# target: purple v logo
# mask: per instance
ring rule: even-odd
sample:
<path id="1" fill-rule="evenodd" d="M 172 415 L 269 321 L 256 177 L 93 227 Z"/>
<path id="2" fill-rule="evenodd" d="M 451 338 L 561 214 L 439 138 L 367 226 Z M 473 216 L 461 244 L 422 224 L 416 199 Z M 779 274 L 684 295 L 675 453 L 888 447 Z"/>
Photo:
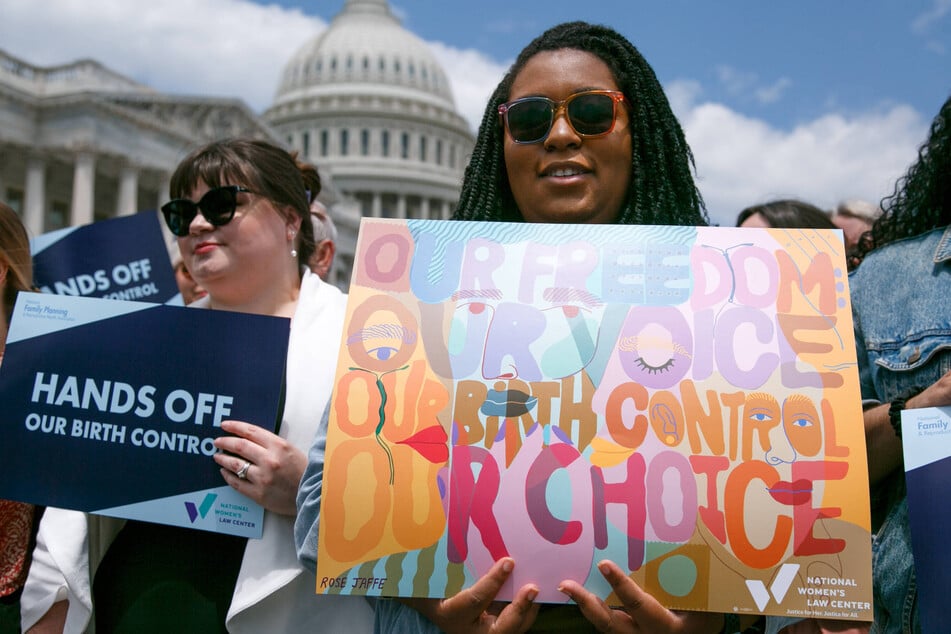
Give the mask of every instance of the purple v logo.
<path id="1" fill-rule="evenodd" d="M 191 523 L 194 523 L 198 519 L 199 515 L 202 519 L 206 517 L 218 495 L 209 492 L 205 497 L 200 506 L 196 508 L 195 504 L 190 501 L 186 501 L 184 504 Z"/>

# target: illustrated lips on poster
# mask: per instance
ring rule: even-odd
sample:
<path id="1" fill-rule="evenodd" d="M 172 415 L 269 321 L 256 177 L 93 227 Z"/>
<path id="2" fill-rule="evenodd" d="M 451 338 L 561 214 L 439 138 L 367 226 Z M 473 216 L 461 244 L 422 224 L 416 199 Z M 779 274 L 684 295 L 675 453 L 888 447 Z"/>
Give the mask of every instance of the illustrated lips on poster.
<path id="1" fill-rule="evenodd" d="M 487 394 L 485 401 L 480 408 L 480 412 L 488 416 L 494 416 L 510 418 L 515 418 L 523 415 L 535 408 L 538 399 L 523 392 L 516 390 L 490 389 Z"/>
<path id="2" fill-rule="evenodd" d="M 397 443 L 407 445 L 411 447 L 427 460 L 435 464 L 442 463 L 448 461 L 449 456 L 448 445 L 447 446 L 448 437 L 445 430 L 439 425 L 435 425 L 423 429 L 412 436 Z"/>
<path id="3" fill-rule="evenodd" d="M 769 493 L 776 501 L 789 506 L 796 506 L 806 503 L 810 500 L 812 493 L 812 484 L 810 480 L 801 479 L 793 482 L 778 481 L 774 486 L 769 489 Z"/>

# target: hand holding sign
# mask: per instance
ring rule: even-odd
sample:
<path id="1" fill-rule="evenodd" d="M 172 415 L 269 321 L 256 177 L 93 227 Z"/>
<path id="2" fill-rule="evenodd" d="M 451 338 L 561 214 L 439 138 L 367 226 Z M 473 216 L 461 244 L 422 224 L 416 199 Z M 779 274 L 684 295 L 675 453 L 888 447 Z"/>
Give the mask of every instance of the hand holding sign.
<path id="1" fill-rule="evenodd" d="M 540 605 L 534 601 L 538 593 L 538 587 L 529 583 L 519 589 L 511 603 L 504 604 L 494 601 L 500 590 L 509 579 L 515 562 L 510 558 L 503 558 L 495 563 L 489 571 L 472 586 L 445 600 L 423 599 L 408 599 L 404 601 L 439 626 L 442 631 L 453 633 L 512 633 L 528 631 L 537 617 Z"/>
<path id="2" fill-rule="evenodd" d="M 560 226 L 367 219 L 361 227 L 335 393 L 329 416 L 317 557 L 318 579 L 344 577 L 368 563 L 394 571 L 382 589 L 349 586 L 340 593 L 452 597 L 506 556 L 520 562 L 497 597 L 512 600 L 516 588 L 536 583 L 539 602 L 563 603 L 556 581 L 571 578 L 602 598 L 609 587 L 594 568 L 602 558 L 618 562 L 661 607 L 684 610 L 812 615 L 860 619 L 870 617 L 869 560 L 867 514 L 862 512 L 864 437 L 860 416 L 845 268 L 827 236 L 816 231 L 730 230 L 715 228 L 574 226 L 568 242 Z M 788 592 L 765 592 L 776 573 L 828 565 L 835 575 L 800 574 Z M 429 584 L 407 584 L 416 554 L 438 558 Z M 834 605 L 811 602 L 816 593 L 830 591 L 828 578 L 848 581 L 849 593 Z M 436 425 L 445 432 L 442 455 L 416 450 L 417 441 Z M 661 608 L 648 614 L 651 624 L 693 625 Z"/>
<path id="3" fill-rule="evenodd" d="M 559 589 L 577 603 L 584 616 L 602 632 L 618 633 L 623 632 L 658 631 L 684 633 L 720 631 L 724 615 L 710 612 L 681 612 L 668 610 L 652 596 L 644 591 L 613 562 L 606 560 L 599 563 L 598 568 L 622 604 L 622 609 L 613 609 L 596 595 L 577 582 L 570 580 L 563 581 Z"/>
<path id="4" fill-rule="evenodd" d="M 287 320 L 272 317 L 60 295 L 23 294 L 17 302 L 7 348 L 8 362 L 0 375 L 0 423 L 7 441 L 0 446 L 0 496 L 70 509 L 255 537 L 261 536 L 263 510 L 225 486 L 210 459 L 218 450 L 214 439 L 229 429 L 222 423 L 229 416 L 269 424 L 277 412 L 288 338 Z M 205 355 L 186 365 L 166 353 L 178 343 L 182 331 L 204 340 Z M 278 451 L 285 442 L 269 433 L 266 447 Z M 251 460 L 267 463 L 267 451 L 247 452 Z M 246 343 L 239 349 L 219 334 L 223 332 Z M 300 478 L 300 467 L 295 466 L 281 482 Z M 50 459 L 40 469 L 32 456 L 43 454 Z M 254 356 L 255 365 L 243 363 L 245 353 Z M 233 505 L 242 516 L 223 514 Z M 256 427 L 252 440 L 268 432 Z M 90 463 L 112 468 L 89 469 Z M 214 506 L 198 512 L 206 502 Z"/>
<path id="5" fill-rule="evenodd" d="M 214 445 L 224 453 L 215 454 L 214 459 L 221 467 L 221 473 L 228 484 L 240 493 L 249 497 L 269 511 L 290 516 L 296 515 L 296 494 L 307 460 L 303 452 L 293 446 L 284 439 L 260 427 L 239 421 L 228 420 L 221 423 L 222 429 L 236 435 L 218 437 Z M 249 462 L 243 478 L 239 476 Z"/>

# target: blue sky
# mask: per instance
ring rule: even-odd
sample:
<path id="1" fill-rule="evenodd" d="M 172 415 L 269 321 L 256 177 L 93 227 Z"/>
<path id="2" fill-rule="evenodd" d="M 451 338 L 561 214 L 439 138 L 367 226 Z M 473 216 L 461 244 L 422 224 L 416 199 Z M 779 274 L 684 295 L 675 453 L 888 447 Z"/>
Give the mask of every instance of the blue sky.
<path id="1" fill-rule="evenodd" d="M 464 3 L 433 3 L 428 0 L 393 0 L 392 7 L 404 18 L 404 25 L 426 40 L 441 41 L 456 48 L 475 48 L 499 60 L 511 60 L 527 42 L 547 27 L 572 18 L 607 24 L 619 30 L 639 48 L 665 84 L 675 80 L 699 81 L 707 98 L 723 102 L 743 113 L 786 128 L 832 110 L 861 111 L 875 105 L 906 102 L 927 113 L 935 112 L 951 90 L 951 2 L 911 0 L 798 0 L 794 1 L 730 0 L 709 3 L 697 0 L 630 0 L 561 2 L 484 0 Z M 342 2 L 281 2 L 285 4 L 318 15 L 326 15 L 326 8 Z M 437 8 L 451 5 L 451 12 Z"/>
<path id="2" fill-rule="evenodd" d="M 653 66 L 681 120 L 696 157 L 698 182 L 714 221 L 729 226 L 744 206 L 780 197 L 799 197 L 826 208 L 847 197 L 878 201 L 912 161 L 933 116 L 951 93 L 951 0 L 806 0 L 642 1 L 482 0 L 478 2 L 391 0 L 391 6 L 406 27 L 430 44 L 451 79 L 458 109 L 475 127 L 489 93 L 520 49 L 544 28 L 565 20 L 580 19 L 612 25 L 631 39 Z M 132 78 L 165 92 L 238 97 L 260 113 L 271 103 L 281 68 L 299 47 L 322 31 L 343 5 L 343 0 L 282 0 L 276 3 L 247 0 L 101 0 L 4 0 L 0 13 L 0 49 L 36 65 L 56 65 L 89 56 Z"/>

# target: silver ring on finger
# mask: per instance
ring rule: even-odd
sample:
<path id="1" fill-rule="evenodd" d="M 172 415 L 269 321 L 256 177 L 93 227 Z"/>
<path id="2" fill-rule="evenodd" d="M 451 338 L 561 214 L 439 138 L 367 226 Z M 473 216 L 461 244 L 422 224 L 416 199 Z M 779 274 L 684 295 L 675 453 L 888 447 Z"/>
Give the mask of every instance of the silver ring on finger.
<path id="1" fill-rule="evenodd" d="M 244 465 L 236 472 L 236 475 L 239 479 L 246 480 L 248 471 L 251 465 L 250 461 L 245 461 Z"/>

